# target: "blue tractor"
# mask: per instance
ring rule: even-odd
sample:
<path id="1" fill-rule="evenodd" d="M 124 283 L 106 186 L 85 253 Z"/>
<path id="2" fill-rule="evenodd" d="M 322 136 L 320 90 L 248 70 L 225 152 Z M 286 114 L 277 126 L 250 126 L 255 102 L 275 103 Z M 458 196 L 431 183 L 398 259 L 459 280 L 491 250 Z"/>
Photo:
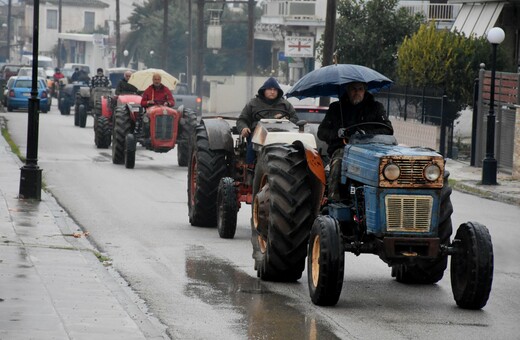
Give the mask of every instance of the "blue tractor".
<path id="1" fill-rule="evenodd" d="M 489 231 L 486 227 L 476 222 L 468 222 L 460 225 L 453 239 L 451 217 L 453 209 L 450 197 L 451 193 L 444 158 L 433 150 L 425 148 L 399 146 L 392 135 L 353 134 L 345 145 L 339 174 L 331 172 L 329 176 L 340 176 L 339 199 L 334 201 L 330 200 L 322 207 L 320 215 L 315 219 L 310 232 L 307 261 L 309 290 L 312 302 L 323 307 L 337 304 L 342 289 L 345 251 L 358 255 L 366 253 L 378 255 L 391 269 L 391 274 L 398 282 L 416 284 L 432 284 L 441 280 L 451 255 L 451 282 L 454 299 L 459 307 L 467 309 L 480 309 L 486 305 L 491 290 L 493 274 L 493 248 Z"/>

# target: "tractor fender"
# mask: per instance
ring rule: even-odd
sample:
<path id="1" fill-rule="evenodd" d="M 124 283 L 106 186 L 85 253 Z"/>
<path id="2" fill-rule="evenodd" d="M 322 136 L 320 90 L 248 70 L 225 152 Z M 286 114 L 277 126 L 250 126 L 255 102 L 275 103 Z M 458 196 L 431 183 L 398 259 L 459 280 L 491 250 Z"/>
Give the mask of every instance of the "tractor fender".
<path id="1" fill-rule="evenodd" d="M 140 114 L 141 114 L 144 109 L 140 106 L 140 102 L 139 104 L 129 103 L 127 103 L 125 104 L 126 110 L 129 114 L 131 118 L 134 122 L 138 119 Z"/>
<path id="2" fill-rule="evenodd" d="M 231 128 L 228 122 L 221 118 L 217 118 L 215 119 L 205 119 L 200 122 L 204 125 L 208 136 L 209 146 L 210 150 L 224 150 L 228 152 L 233 152 L 233 141 L 231 132 Z"/>
<path id="3" fill-rule="evenodd" d="M 109 103 L 109 98 L 105 96 L 102 96 L 101 99 L 101 115 L 109 119 L 111 118 L 112 114 L 111 109 Z"/>
<path id="4" fill-rule="evenodd" d="M 314 148 L 298 140 L 292 143 L 300 150 L 304 151 L 307 162 L 307 165 L 309 169 L 319 181 L 325 185 L 326 183 L 325 167 L 324 166 L 323 161 L 318 151 Z"/>
<path id="5" fill-rule="evenodd" d="M 309 171 L 312 175 L 308 177 L 310 177 L 310 184 L 312 196 L 312 204 L 314 213 L 318 214 L 321 207 L 324 201 L 325 196 L 326 180 L 325 170 L 324 166 L 323 161 L 318 151 L 314 148 L 306 144 L 301 141 L 294 141 L 292 144 L 299 150 L 304 153 L 306 158 L 307 164 Z"/>

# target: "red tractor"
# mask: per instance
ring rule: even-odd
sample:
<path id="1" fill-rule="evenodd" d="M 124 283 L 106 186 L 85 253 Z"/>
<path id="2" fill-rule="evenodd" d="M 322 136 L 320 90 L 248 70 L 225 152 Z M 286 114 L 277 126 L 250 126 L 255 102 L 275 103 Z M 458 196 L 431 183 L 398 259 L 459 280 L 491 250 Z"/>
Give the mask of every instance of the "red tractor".
<path id="1" fill-rule="evenodd" d="M 124 109 L 132 110 L 132 107 L 136 107 L 136 109 L 140 107 L 141 96 L 136 94 L 122 94 L 124 95 L 112 96 L 105 96 L 101 97 L 101 110 L 94 115 L 95 145 L 99 148 L 105 149 L 110 147 L 112 139 L 112 131 L 114 123 L 114 113 L 118 110 L 126 110 Z"/>
<path id="2" fill-rule="evenodd" d="M 139 105 L 128 105 L 117 106 L 114 113 L 114 124 L 112 134 L 112 159 L 114 164 L 125 164 L 125 168 L 134 168 L 135 164 L 135 154 L 138 143 L 145 147 L 146 149 L 161 153 L 168 152 L 179 144 L 177 156 L 179 166 L 187 166 L 190 148 L 189 149 L 190 136 L 193 132 L 197 123 L 197 116 L 194 111 L 180 107 L 176 109 L 161 105 L 155 105 L 150 107 L 145 110 Z"/>
<path id="3" fill-rule="evenodd" d="M 300 278 L 304 269 L 309 231 L 322 203 L 325 187 L 325 173 L 323 163 L 318 151 L 314 134 L 310 133 L 305 121 L 295 124 L 286 119 L 263 119 L 269 112 L 258 112 L 259 121 L 252 135 L 252 144 L 256 154 L 256 161 L 253 165 L 246 162 L 246 141 L 239 136 L 234 144 L 232 136 L 238 134 L 224 119 L 205 119 L 196 127 L 188 173 L 188 197 L 189 219 L 192 226 L 217 227 L 220 238 L 233 238 L 236 230 L 237 213 L 243 203 L 252 204 L 251 219 L 251 239 L 257 275 L 263 279 L 277 281 L 293 281 Z M 278 109 L 282 113 L 288 117 L 288 113 Z"/>

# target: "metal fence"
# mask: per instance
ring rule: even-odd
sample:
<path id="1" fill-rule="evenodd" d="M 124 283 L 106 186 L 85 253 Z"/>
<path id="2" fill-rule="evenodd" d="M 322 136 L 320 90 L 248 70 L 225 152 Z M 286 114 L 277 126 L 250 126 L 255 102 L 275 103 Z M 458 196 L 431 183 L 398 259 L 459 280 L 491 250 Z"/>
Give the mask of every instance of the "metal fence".
<path id="1" fill-rule="evenodd" d="M 454 116 L 448 114 L 449 104 L 447 97 L 442 89 L 434 87 L 412 88 L 406 87 L 394 86 L 389 89 L 383 90 L 375 94 L 376 99 L 385 105 L 388 116 L 406 121 L 410 120 L 422 123 L 422 124 L 440 126 L 440 130 L 439 143 L 437 151 L 446 156 L 452 158 L 454 151 L 453 138 Z"/>
<path id="2" fill-rule="evenodd" d="M 494 153 L 498 168 L 506 172 L 511 172 L 513 167 L 513 157 L 515 146 L 515 132 L 516 108 L 520 103 L 520 73 L 514 73 L 496 72 L 495 82 L 494 111 L 496 115 Z M 474 114 L 475 122 L 472 137 L 474 150 L 472 154 L 471 164 L 477 166 L 481 166 L 486 152 L 486 131 L 488 115 L 490 109 L 489 104 L 490 95 L 491 71 L 479 70 L 479 77 L 475 86 L 477 92 L 475 105 L 477 109 Z"/>

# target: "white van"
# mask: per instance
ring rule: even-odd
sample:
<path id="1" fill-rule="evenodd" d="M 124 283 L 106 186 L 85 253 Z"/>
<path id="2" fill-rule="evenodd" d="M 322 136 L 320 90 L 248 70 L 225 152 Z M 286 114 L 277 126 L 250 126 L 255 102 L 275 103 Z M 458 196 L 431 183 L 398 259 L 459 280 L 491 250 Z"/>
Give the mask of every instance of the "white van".
<path id="1" fill-rule="evenodd" d="M 48 69 L 54 69 L 55 64 L 53 59 L 49 57 L 40 55 L 38 57 L 38 66 L 43 68 L 47 70 Z M 22 55 L 22 64 L 25 65 L 32 66 L 33 56 L 31 55 Z"/>

